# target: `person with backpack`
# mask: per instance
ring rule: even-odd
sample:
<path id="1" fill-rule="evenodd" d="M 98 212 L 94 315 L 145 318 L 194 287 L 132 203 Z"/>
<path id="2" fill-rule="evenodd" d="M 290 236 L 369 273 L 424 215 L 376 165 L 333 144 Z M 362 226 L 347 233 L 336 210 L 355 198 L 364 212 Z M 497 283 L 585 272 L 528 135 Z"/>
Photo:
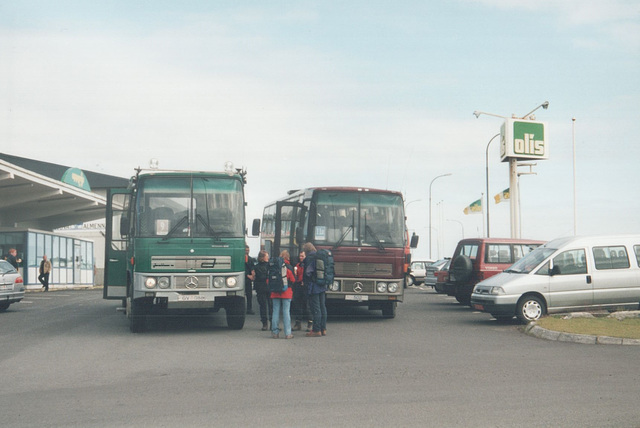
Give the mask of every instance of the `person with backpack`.
<path id="1" fill-rule="evenodd" d="M 307 332 L 311 332 L 313 323 L 309 308 L 309 302 L 307 289 L 303 281 L 305 252 L 301 251 L 299 255 L 299 262 L 294 269 L 296 280 L 293 286 L 292 314 L 295 318 L 295 324 L 292 330 L 297 331 L 302 329 L 302 324 L 306 319 L 307 325 Z"/>
<path id="2" fill-rule="evenodd" d="M 303 245 L 303 250 L 306 255 L 304 262 L 304 284 L 306 285 L 309 297 L 309 304 L 313 320 L 313 324 L 312 331 L 306 333 L 306 337 L 313 337 L 326 336 L 327 332 L 326 327 L 327 318 L 326 303 L 326 286 L 318 284 L 317 275 L 317 251 L 315 247 L 312 243 L 308 242 Z"/>
<path id="3" fill-rule="evenodd" d="M 269 254 L 263 250 L 259 252 L 258 258 L 258 262 L 255 266 L 254 271 L 255 271 L 254 288 L 256 292 L 260 312 L 260 316 L 262 324 L 262 331 L 266 331 L 269 330 L 268 321 L 270 319 L 271 307 L 271 300 L 269 297 L 269 290 L 267 282 L 268 276 L 268 268 Z"/>
<path id="4" fill-rule="evenodd" d="M 270 295 L 272 303 L 272 317 L 271 324 L 272 338 L 279 339 L 279 328 L 280 316 L 281 310 L 285 337 L 287 339 L 293 339 L 291 324 L 290 307 L 293 294 L 292 286 L 295 281 L 295 277 L 293 268 L 290 264 L 290 255 L 287 250 L 283 250 L 279 257 L 275 258 L 276 263 L 270 262 L 269 286 L 271 293 Z M 278 268 L 276 274 L 279 278 L 278 282 L 273 280 L 274 276 L 272 272 L 274 268 Z"/>

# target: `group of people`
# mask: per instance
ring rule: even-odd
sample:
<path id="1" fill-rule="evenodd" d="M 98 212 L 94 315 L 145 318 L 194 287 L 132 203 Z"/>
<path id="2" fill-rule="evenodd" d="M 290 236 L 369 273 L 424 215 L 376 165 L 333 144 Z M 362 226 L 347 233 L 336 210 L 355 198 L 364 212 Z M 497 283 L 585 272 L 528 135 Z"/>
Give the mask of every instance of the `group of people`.
<path id="1" fill-rule="evenodd" d="M 305 320 L 307 324 L 306 337 L 318 337 L 326 335 L 327 312 L 326 307 L 326 287 L 318 285 L 316 278 L 316 249 L 312 243 L 305 243 L 299 257 L 299 261 L 295 266 L 291 266 L 290 253 L 285 250 L 279 254 L 284 260 L 287 272 L 287 281 L 290 286 L 284 291 L 279 293 L 269 291 L 268 278 L 268 270 L 269 254 L 264 250 L 259 252 L 257 262 L 249 256 L 249 247 L 245 246 L 245 289 L 247 304 L 247 314 L 254 314 L 252 307 L 253 290 L 256 291 L 263 331 L 271 330 L 273 338 L 280 338 L 280 325 L 281 314 L 285 338 L 293 339 L 292 331 L 302 330 Z M 291 324 L 292 315 L 295 321 L 293 328 Z"/>
<path id="2" fill-rule="evenodd" d="M 52 269 L 52 263 L 48 260 L 47 255 L 43 255 L 43 259 L 40 264 L 38 280 L 42 285 L 44 291 L 49 291 L 49 279 L 50 273 Z M 17 271 L 19 265 L 22 261 L 17 255 L 17 250 L 14 248 L 10 248 L 8 254 L 4 256 L 4 260 L 8 261 Z"/>

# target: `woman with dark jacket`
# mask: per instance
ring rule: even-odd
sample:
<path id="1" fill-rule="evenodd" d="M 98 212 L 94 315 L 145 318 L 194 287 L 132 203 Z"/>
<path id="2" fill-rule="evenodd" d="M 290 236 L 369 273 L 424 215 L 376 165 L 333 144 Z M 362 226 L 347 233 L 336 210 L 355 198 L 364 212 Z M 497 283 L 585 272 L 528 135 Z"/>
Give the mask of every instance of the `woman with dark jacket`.
<path id="1" fill-rule="evenodd" d="M 268 274 L 268 268 L 269 254 L 264 250 L 259 252 L 258 258 L 258 262 L 255 267 L 254 291 L 256 291 L 258 304 L 260 309 L 260 316 L 262 323 L 262 331 L 266 331 L 269 330 L 268 320 L 270 319 L 271 307 L 271 300 L 269 294 L 270 294 L 267 282 Z"/>

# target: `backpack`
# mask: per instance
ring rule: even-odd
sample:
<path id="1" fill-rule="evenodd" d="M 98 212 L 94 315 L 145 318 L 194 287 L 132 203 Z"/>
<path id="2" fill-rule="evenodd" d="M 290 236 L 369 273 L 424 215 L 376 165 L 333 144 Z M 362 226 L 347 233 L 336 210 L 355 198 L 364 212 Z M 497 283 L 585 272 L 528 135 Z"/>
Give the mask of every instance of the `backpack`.
<path id="1" fill-rule="evenodd" d="M 283 257 L 275 257 L 269 260 L 267 269 L 268 275 L 267 275 L 269 290 L 271 292 L 280 293 L 286 291 L 288 287 L 287 272 L 287 268 L 284 261 Z"/>
<path id="2" fill-rule="evenodd" d="M 316 283 L 320 286 L 328 287 L 333 283 L 334 279 L 334 260 L 331 251 L 324 249 L 319 249 L 316 253 Z"/>

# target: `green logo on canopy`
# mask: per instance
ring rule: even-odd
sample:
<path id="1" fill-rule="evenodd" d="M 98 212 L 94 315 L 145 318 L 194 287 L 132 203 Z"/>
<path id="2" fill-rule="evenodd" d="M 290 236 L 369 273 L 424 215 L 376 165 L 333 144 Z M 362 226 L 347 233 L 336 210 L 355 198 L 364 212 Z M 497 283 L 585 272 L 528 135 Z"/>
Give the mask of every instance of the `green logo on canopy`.
<path id="1" fill-rule="evenodd" d="M 91 191 L 88 180 L 82 170 L 75 168 L 69 168 L 63 175 L 61 181 L 65 183 L 82 189 L 87 191 Z"/>

